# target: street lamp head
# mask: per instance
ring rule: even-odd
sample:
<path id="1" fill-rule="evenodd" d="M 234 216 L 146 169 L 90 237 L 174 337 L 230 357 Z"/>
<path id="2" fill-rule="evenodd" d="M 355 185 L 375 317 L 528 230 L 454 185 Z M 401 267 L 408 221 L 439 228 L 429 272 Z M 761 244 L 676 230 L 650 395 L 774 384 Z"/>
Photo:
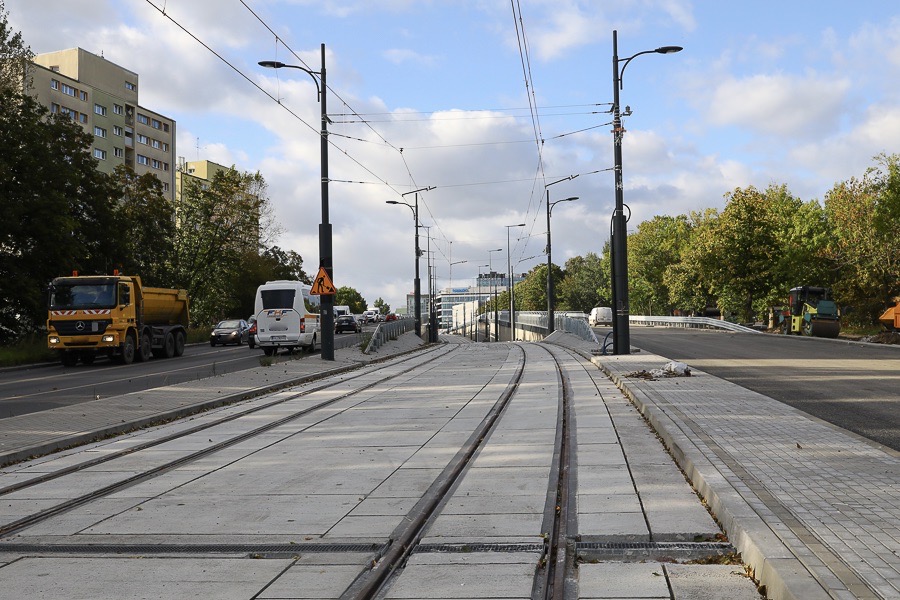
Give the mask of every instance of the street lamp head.
<path id="1" fill-rule="evenodd" d="M 395 204 L 400 204 L 400 202 L 395 200 L 390 200 L 385 202 L 388 204 L 392 204 L 397 205 Z"/>
<path id="2" fill-rule="evenodd" d="M 286 66 L 286 64 L 279 61 L 273 61 L 267 60 L 265 61 L 259 61 L 257 65 L 267 68 L 272 68 L 276 69 L 281 68 Z"/>
<path id="3" fill-rule="evenodd" d="M 579 197 L 569 197 L 562 200 L 561 200 L 562 202 L 575 201 L 579 199 Z"/>
<path id="4" fill-rule="evenodd" d="M 654 52 L 662 54 L 667 54 L 676 53 L 682 51 L 684 47 L 676 46 L 663 46 L 654 50 Z"/>

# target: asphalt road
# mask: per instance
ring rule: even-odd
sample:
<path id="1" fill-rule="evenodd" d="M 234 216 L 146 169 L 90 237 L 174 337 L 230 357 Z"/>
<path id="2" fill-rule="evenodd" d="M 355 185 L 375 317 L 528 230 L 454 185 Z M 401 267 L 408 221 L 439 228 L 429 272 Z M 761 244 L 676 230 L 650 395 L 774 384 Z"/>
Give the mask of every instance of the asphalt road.
<path id="1" fill-rule="evenodd" d="M 631 326 L 631 345 L 667 358 L 684 362 L 690 366 L 768 396 L 891 448 L 900 452 L 900 348 L 794 336 L 741 334 L 704 330 Z M 597 333 L 605 335 L 608 329 L 597 328 Z"/>
<path id="2" fill-rule="evenodd" d="M 0 419 L 137 391 L 201 379 L 216 375 L 260 366 L 260 360 L 265 356 L 259 348 L 251 350 L 247 345 L 211 347 L 207 344 L 187 345 L 183 357 L 170 359 L 151 358 L 149 362 L 121 365 L 102 357 L 90 366 L 79 363 L 76 367 L 65 367 L 57 363 L 22 369 L 10 369 L 0 372 Z M 335 349 L 360 343 L 360 334 L 335 334 Z M 276 360 L 319 359 L 319 351 L 311 355 L 296 353 L 290 356 L 283 351 L 276 355 Z"/>

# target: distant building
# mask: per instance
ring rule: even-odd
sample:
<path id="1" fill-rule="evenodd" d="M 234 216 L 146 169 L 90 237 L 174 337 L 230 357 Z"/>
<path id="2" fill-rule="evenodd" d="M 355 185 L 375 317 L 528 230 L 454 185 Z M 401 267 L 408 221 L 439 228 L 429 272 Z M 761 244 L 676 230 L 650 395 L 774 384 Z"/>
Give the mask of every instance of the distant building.
<path id="1" fill-rule="evenodd" d="M 139 175 L 151 173 L 161 181 L 165 197 L 173 201 L 175 188 L 175 121 L 139 104 L 139 77 L 136 73 L 80 48 L 37 54 L 33 60 L 34 68 L 30 71 L 31 95 L 53 113 L 67 115 L 95 137 L 91 152 L 98 161 L 98 170 L 110 174 L 120 163 L 129 166 Z"/>
<path id="2" fill-rule="evenodd" d="M 475 286 L 445 288 L 437 293 L 435 297 L 439 328 L 444 331 L 453 324 L 453 307 L 465 303 L 476 302 L 479 306 L 489 301 L 495 293 L 498 295 L 508 290 L 509 286 L 509 276 L 505 273 L 492 272 L 478 275 Z M 429 297 L 427 293 L 421 294 L 422 324 L 428 323 Z M 410 315 L 415 315 L 414 302 L 414 294 L 407 294 L 407 310 Z M 526 274 L 513 274 L 513 283 L 516 284 L 524 280 Z"/>

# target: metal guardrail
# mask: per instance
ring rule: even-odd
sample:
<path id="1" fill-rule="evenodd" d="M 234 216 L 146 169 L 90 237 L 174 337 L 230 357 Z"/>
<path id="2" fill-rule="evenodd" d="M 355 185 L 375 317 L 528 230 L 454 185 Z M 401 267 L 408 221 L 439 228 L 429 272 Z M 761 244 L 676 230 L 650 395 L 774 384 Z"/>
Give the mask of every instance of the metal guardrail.
<path id="1" fill-rule="evenodd" d="M 363 353 L 366 354 L 377 350 L 388 341 L 397 339 L 402 334 L 415 328 L 415 320 L 411 318 L 402 318 L 395 321 L 386 322 L 382 322 L 378 324 L 369 341 Z"/>
<path id="2" fill-rule="evenodd" d="M 630 315 L 629 322 L 633 324 L 652 325 L 657 325 L 671 327 L 698 328 L 714 328 L 723 329 L 735 332 L 746 333 L 761 333 L 759 330 L 753 329 L 742 325 L 708 317 L 685 317 L 663 316 L 640 316 Z"/>

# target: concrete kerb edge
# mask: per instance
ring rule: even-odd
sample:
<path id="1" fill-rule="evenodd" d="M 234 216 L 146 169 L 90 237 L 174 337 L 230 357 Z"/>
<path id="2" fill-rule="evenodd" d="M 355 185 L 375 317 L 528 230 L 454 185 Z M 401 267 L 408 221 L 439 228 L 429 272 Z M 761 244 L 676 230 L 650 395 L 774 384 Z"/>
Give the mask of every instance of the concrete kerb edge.
<path id="1" fill-rule="evenodd" d="M 395 357 L 413 353 L 426 349 L 429 345 L 423 345 L 413 349 L 370 360 L 293 378 L 242 392 L 203 401 L 126 422 L 72 435 L 26 448 L 0 454 L 0 468 L 22 461 L 35 458 L 119 435 L 136 431 L 146 427 L 155 426 L 204 411 L 281 390 L 290 387 L 344 373 L 361 368 L 369 364 L 382 362 Z"/>
<path id="2" fill-rule="evenodd" d="M 601 361 L 602 357 L 590 358 L 635 405 L 657 432 L 691 481 L 725 531 L 730 541 L 741 554 L 742 560 L 753 568 L 757 581 L 766 588 L 767 597 L 777 600 L 804 600 L 832 598 L 804 565 L 784 544 L 764 520 L 708 459 L 684 432 L 682 427 L 650 398 L 651 394 L 626 381 Z"/>

